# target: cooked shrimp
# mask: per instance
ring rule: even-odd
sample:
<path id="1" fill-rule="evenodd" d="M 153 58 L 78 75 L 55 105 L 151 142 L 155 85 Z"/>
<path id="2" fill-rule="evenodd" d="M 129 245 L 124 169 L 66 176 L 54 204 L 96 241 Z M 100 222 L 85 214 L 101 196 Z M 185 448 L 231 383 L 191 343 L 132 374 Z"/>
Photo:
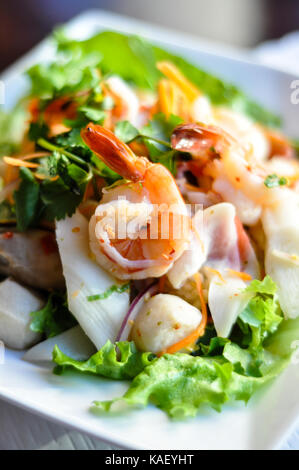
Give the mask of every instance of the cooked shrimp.
<path id="1" fill-rule="evenodd" d="M 126 179 L 106 190 L 102 200 L 90 222 L 90 245 L 98 263 L 117 277 L 121 279 L 141 279 L 161 276 L 167 272 L 186 249 L 191 238 L 191 226 L 186 206 L 179 190 L 170 172 L 162 164 L 154 164 L 144 157 L 137 157 L 128 146 L 123 143 L 110 131 L 100 126 L 90 123 L 82 132 L 82 138 L 92 151 L 113 170 Z"/>
<path id="2" fill-rule="evenodd" d="M 46 108 L 43 113 L 44 120 L 49 128 L 49 134 L 51 137 L 61 133 L 66 132 L 70 130 L 64 123 L 66 119 L 75 119 L 77 112 L 77 103 L 69 97 L 65 96 L 65 97 L 58 98 L 50 102 L 50 103 Z M 42 113 L 39 108 L 39 99 L 35 99 L 30 102 L 29 110 L 31 114 L 32 121 L 35 122 L 39 119 L 40 114 Z"/>
<path id="3" fill-rule="evenodd" d="M 272 205 L 278 202 L 281 194 L 281 188 L 277 187 L 269 189 L 264 183 L 268 175 L 273 173 L 273 164 L 271 160 L 261 162 L 257 160 L 249 148 L 240 144 L 230 135 L 221 128 L 214 126 L 207 126 L 195 124 L 188 124 L 186 125 L 178 126 L 174 131 L 172 138 L 172 145 L 175 149 L 191 153 L 195 159 L 208 159 L 212 164 L 212 170 L 213 178 L 220 176 L 225 177 L 235 189 L 241 191 L 245 196 L 256 204 L 265 207 Z M 299 167 L 298 162 L 292 159 L 287 160 L 283 157 L 283 170 L 286 174 L 287 178 L 296 179 L 298 174 Z M 277 166 L 278 156 L 275 160 Z"/>
<path id="4" fill-rule="evenodd" d="M 111 122 L 112 126 L 119 120 L 126 120 L 130 122 L 135 126 L 139 124 L 138 120 L 140 104 L 137 96 L 132 87 L 128 86 L 126 82 L 117 76 L 111 76 L 104 82 L 103 87 L 104 93 L 112 98 L 114 102 L 114 106 L 111 110 L 111 113 L 108 113 L 108 118 Z"/>

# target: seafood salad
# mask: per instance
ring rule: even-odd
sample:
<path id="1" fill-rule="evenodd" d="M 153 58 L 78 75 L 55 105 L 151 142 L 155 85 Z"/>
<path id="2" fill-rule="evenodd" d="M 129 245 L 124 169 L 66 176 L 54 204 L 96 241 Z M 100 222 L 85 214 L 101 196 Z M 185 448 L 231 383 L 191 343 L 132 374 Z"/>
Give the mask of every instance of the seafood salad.
<path id="1" fill-rule="evenodd" d="M 35 363 L 55 363 L 54 373 L 61 374 L 68 371 L 130 381 L 125 395 L 109 401 L 95 401 L 91 406 L 104 413 L 153 403 L 173 418 L 194 417 L 205 403 L 218 411 L 226 401 L 241 400 L 247 402 L 256 390 L 275 379 L 289 363 L 299 336 L 299 177 L 298 144 L 282 133 L 280 119 L 251 100 L 235 87 L 222 81 L 181 58 L 138 37 L 107 31 L 77 42 L 58 30 L 53 34 L 57 50 L 55 61 L 36 64 L 26 72 L 30 86 L 27 93 L 11 111 L 0 111 L 1 189 L 0 194 L 0 340 L 10 349 L 25 350 L 23 359 Z"/>

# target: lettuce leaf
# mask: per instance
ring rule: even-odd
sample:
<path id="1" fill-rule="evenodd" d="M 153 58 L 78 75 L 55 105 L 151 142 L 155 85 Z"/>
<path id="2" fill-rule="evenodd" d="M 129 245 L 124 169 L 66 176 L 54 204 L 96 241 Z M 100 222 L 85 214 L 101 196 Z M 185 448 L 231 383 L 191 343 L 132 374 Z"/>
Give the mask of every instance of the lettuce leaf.
<path id="1" fill-rule="evenodd" d="M 104 412 L 118 410 L 122 407 L 143 407 L 151 402 L 167 413 L 172 418 L 180 419 L 195 416 L 204 403 L 219 411 L 224 403 L 234 400 L 242 400 L 247 402 L 256 390 L 277 376 L 280 371 L 285 367 L 287 361 L 280 358 L 272 361 L 265 374 L 260 377 L 255 377 L 243 375 L 235 371 L 235 364 L 223 359 L 195 357 L 185 354 L 178 353 L 171 355 L 165 355 L 155 360 L 140 373 L 132 382 L 124 396 L 110 401 L 94 402 L 94 407 L 98 410 Z M 239 362 L 244 364 L 241 351 Z M 237 359 L 235 353 L 235 363 Z"/>
<path id="2" fill-rule="evenodd" d="M 133 343 L 124 342 L 113 345 L 110 341 L 97 353 L 85 362 L 76 361 L 64 355 L 56 346 L 52 357 L 58 366 L 56 372 L 61 373 L 70 368 L 83 372 L 95 374 L 116 379 L 133 379 L 126 393 L 122 396 L 109 401 L 95 401 L 92 409 L 101 412 L 118 411 L 124 408 L 143 407 L 152 402 L 172 418 L 179 419 L 195 416 L 205 403 L 219 412 L 223 404 L 237 400 L 248 401 L 256 391 L 276 378 L 289 363 L 291 356 L 299 342 L 299 319 L 288 321 L 282 319 L 279 305 L 276 298 L 276 286 L 271 278 L 267 277 L 262 281 L 254 281 L 246 288 L 252 297 L 241 321 L 245 335 L 239 326 L 242 341 L 234 342 L 232 338 L 222 338 L 215 336 L 215 329 L 211 326 L 207 327 L 206 333 L 198 343 L 199 349 L 192 355 L 183 353 L 167 354 L 157 358 L 150 353 L 139 353 Z"/>
<path id="3" fill-rule="evenodd" d="M 243 345 L 248 345 L 251 350 L 256 350 L 262 347 L 263 342 L 268 336 L 276 331 L 283 319 L 283 315 L 277 299 L 276 292 L 277 287 L 270 276 L 266 276 L 262 281 L 256 280 L 252 281 L 245 291 L 254 295 L 253 296 L 246 307 L 240 315 L 238 320 L 238 324 L 248 341 L 243 341 Z"/>
<path id="4" fill-rule="evenodd" d="M 204 71 L 180 57 L 152 44 L 141 38 L 110 31 L 104 31 L 84 41 L 76 41 L 66 38 L 60 30 L 56 35 L 58 50 L 64 53 L 83 56 L 90 53 L 101 53 L 100 67 L 104 74 L 116 74 L 140 88 L 155 89 L 162 74 L 156 69 L 156 62 L 164 60 L 168 60 L 174 63 L 183 73 L 192 82 L 217 105 L 226 105 L 244 112 L 256 121 L 269 126 L 278 127 L 281 123 L 280 118 L 265 109 L 250 99 L 234 85 L 227 83 Z"/>
<path id="5" fill-rule="evenodd" d="M 213 360 L 209 360 L 178 353 L 173 355 L 165 355 L 157 359 L 135 378 L 132 382 L 128 390 L 120 400 L 132 406 L 145 406 L 151 401 L 171 416 L 177 418 L 191 416 L 195 416 L 200 405 L 204 403 L 208 403 L 217 409 L 228 400 L 226 389 L 227 385 L 231 378 L 232 371 L 232 367 L 229 363 L 221 364 Z M 118 402 L 118 399 L 106 402 L 95 402 L 94 404 L 99 408 L 105 411 L 109 411 L 114 403 Z"/>
<path id="6" fill-rule="evenodd" d="M 299 317 L 296 319 L 283 320 L 277 331 L 266 339 L 264 345 L 267 350 L 273 354 L 279 355 L 284 357 L 288 357 L 295 352 L 299 345 Z"/>
<path id="7" fill-rule="evenodd" d="M 154 356 L 150 353 L 144 353 L 137 351 L 134 343 L 125 341 L 112 344 L 109 340 L 103 347 L 87 361 L 77 361 L 64 354 L 56 345 L 53 352 L 53 361 L 58 365 L 53 371 L 57 374 L 61 374 L 67 369 L 72 369 L 81 372 L 93 374 L 114 379 L 130 379 L 136 376 L 143 370 L 145 366 L 149 365 Z"/>
<path id="8" fill-rule="evenodd" d="M 54 337 L 63 332 L 71 328 L 77 324 L 77 322 L 68 309 L 65 295 L 58 292 L 52 292 L 49 296 L 47 303 L 42 309 L 31 313 L 32 320 L 30 325 L 30 329 L 35 332 L 42 333 L 48 338 Z"/>
<path id="9" fill-rule="evenodd" d="M 27 113 L 25 107 L 23 103 L 19 103 L 11 112 L 6 112 L 0 108 L 0 157 L 6 155 L 10 155 L 17 150 L 23 136 L 26 126 Z"/>

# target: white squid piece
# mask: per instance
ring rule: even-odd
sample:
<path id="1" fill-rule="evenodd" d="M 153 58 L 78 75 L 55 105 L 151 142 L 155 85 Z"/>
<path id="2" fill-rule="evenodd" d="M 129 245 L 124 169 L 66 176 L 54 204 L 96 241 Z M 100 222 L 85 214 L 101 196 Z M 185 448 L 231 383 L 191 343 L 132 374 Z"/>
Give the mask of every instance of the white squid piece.
<path id="1" fill-rule="evenodd" d="M 262 216 L 262 221 L 264 230 L 266 237 L 266 244 L 265 263 L 266 273 L 269 274 L 278 286 L 278 296 L 280 304 L 286 318 L 297 318 L 299 315 L 299 216 L 299 195 L 291 190 L 284 188 L 280 188 L 281 197 L 279 203 L 273 207 L 265 209 Z"/>
<path id="2" fill-rule="evenodd" d="M 38 292 L 32 290 L 24 287 L 12 279 L 8 278 L 0 284 L 0 340 L 4 342 L 5 346 L 15 349 L 21 350 L 29 347 L 41 340 L 42 334 L 35 332 L 30 329 L 30 325 L 32 320 L 31 313 L 40 310 L 45 304 L 44 299 L 40 296 Z"/>
<path id="3" fill-rule="evenodd" d="M 182 256 L 167 275 L 173 287 L 178 288 L 182 286 L 186 280 L 200 270 L 204 271 L 208 278 L 209 289 L 208 296 L 208 303 L 218 336 L 228 337 L 234 323 L 248 301 L 248 296 L 240 292 L 246 288 L 247 282 L 237 275 L 243 272 L 249 275 L 247 280 L 260 278 L 259 265 L 254 251 L 247 235 L 240 223 L 236 218 L 236 211 L 234 205 L 227 203 L 220 203 L 206 209 L 203 213 L 202 241 L 195 242 Z"/>
<path id="4" fill-rule="evenodd" d="M 92 259 L 89 249 L 88 222 L 78 211 L 72 217 L 57 222 L 56 235 L 64 273 L 67 288 L 69 309 L 78 321 L 83 330 L 99 350 L 105 344 L 108 339 L 114 342 L 121 324 L 129 306 L 129 291 L 118 293 L 115 292 L 105 299 L 92 301 L 88 301 L 89 296 L 100 294 L 118 282 L 112 276 L 105 271 Z"/>

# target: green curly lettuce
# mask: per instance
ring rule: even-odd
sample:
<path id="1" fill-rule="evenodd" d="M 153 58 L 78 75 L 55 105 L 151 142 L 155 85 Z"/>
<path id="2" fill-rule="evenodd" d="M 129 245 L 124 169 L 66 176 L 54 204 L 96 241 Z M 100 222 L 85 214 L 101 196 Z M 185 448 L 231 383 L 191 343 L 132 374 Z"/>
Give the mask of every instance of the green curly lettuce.
<path id="1" fill-rule="evenodd" d="M 171 355 L 165 355 L 155 360 L 140 373 L 132 382 L 129 388 L 123 397 L 108 401 L 93 402 L 96 409 L 107 412 L 115 409 L 119 410 L 120 405 L 132 407 L 143 407 L 152 402 L 172 418 L 184 418 L 196 416 L 202 404 L 207 404 L 219 411 L 224 403 L 233 400 L 242 400 L 247 402 L 256 390 L 277 376 L 281 370 L 286 366 L 287 360 L 283 358 L 272 358 L 263 376 L 259 377 L 247 376 L 237 372 L 240 368 L 239 363 L 244 365 L 244 359 L 240 350 L 240 357 L 236 356 L 238 351 L 234 351 L 234 363 L 222 358 L 210 358 L 194 357 L 187 354 L 178 353 Z"/>
<path id="2" fill-rule="evenodd" d="M 153 403 L 172 418 L 178 419 L 196 416 L 202 405 L 206 404 L 219 411 L 224 403 L 236 400 L 248 401 L 256 391 L 276 378 L 289 363 L 291 356 L 299 342 L 299 320 L 283 320 L 276 296 L 276 286 L 270 277 L 266 276 L 263 281 L 254 280 L 246 289 L 252 296 L 238 320 L 237 331 L 233 332 L 230 338 L 217 337 L 213 326 L 208 327 L 204 336 L 200 338 L 198 350 L 192 355 L 183 353 L 169 354 L 157 357 L 150 353 L 138 352 L 133 342 L 120 342 L 115 345 L 108 341 L 104 347 L 87 361 L 76 361 L 68 357 L 56 346 L 53 353 L 53 359 L 57 366 L 54 372 L 61 373 L 68 369 L 116 379 L 133 379 L 126 393 L 121 397 L 108 401 L 95 401 L 92 409 L 98 412 L 118 411 L 123 408 L 140 407 Z"/>
<path id="3" fill-rule="evenodd" d="M 77 361 L 64 354 L 56 345 L 53 352 L 53 360 L 57 365 L 54 370 L 56 374 L 61 374 L 67 369 L 72 369 L 78 371 L 110 378 L 115 379 L 130 379 L 138 375 L 146 366 L 150 364 L 153 357 L 152 353 L 144 353 L 137 351 L 134 343 L 125 341 L 114 344 L 107 340 L 107 343 L 95 354 L 86 361 Z"/>
<path id="4" fill-rule="evenodd" d="M 241 343 L 242 346 L 250 347 L 251 351 L 261 349 L 264 341 L 267 337 L 275 332 L 280 324 L 283 320 L 283 314 L 279 304 L 276 292 L 277 290 L 277 286 L 271 278 L 270 276 L 266 276 L 262 281 L 256 280 L 252 281 L 245 291 L 253 295 L 246 307 L 240 315 L 237 323 L 242 332 L 243 336 Z"/>

